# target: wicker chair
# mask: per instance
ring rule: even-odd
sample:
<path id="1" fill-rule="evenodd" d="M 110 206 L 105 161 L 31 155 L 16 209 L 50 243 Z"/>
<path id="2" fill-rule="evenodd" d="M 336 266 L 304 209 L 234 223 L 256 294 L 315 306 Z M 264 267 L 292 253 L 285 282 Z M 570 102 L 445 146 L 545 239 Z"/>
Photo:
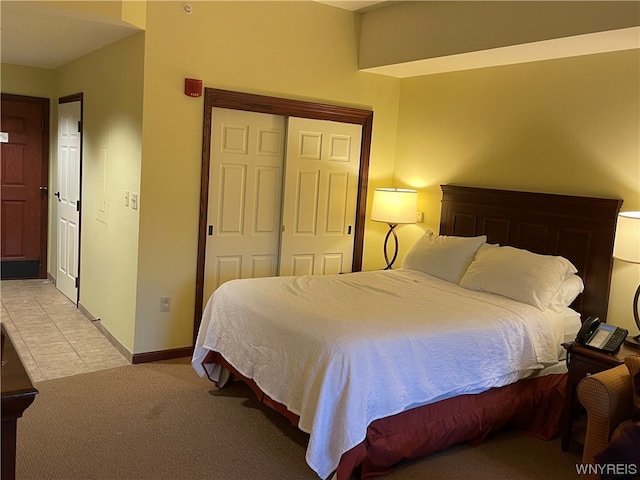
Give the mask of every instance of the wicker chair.
<path id="1" fill-rule="evenodd" d="M 579 382 L 577 389 L 578 398 L 587 411 L 587 425 L 582 464 L 593 464 L 595 455 L 604 449 L 609 442 L 612 434 L 616 428 L 623 422 L 630 419 L 633 408 L 633 391 L 631 377 L 627 366 L 623 365 L 586 377 Z M 582 475 L 586 479 L 598 479 L 598 475 Z"/>

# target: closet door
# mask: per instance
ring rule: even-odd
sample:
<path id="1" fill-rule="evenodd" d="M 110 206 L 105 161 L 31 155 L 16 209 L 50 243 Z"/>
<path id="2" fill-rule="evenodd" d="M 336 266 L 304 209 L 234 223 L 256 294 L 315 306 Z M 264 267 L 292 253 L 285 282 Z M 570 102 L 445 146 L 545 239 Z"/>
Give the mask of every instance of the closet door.
<path id="1" fill-rule="evenodd" d="M 284 153 L 285 117 L 267 114 L 220 108 L 214 108 L 212 114 L 207 241 L 206 245 L 204 291 L 207 299 L 220 284 L 232 279 L 271 276 L 278 275 L 282 184 Z"/>
<path id="2" fill-rule="evenodd" d="M 213 134 L 218 129 L 211 127 L 219 109 L 231 109 L 279 116 L 283 119 L 294 117 L 314 119 L 330 120 L 344 124 L 356 125 L 360 131 L 361 141 L 356 142 L 361 149 L 359 161 L 356 222 L 352 229 L 349 256 L 353 256 L 352 263 L 341 270 L 361 269 L 367 194 L 366 193 L 373 120 L 373 111 L 341 106 L 283 98 L 210 88 L 205 88 L 204 97 L 205 107 L 203 125 L 201 196 L 198 233 L 198 250 L 194 318 L 194 343 L 198 332 L 204 306 L 216 285 L 224 275 L 215 273 L 211 265 L 215 265 L 214 254 L 210 245 L 218 233 L 217 228 L 211 236 L 207 234 L 218 224 L 218 206 L 212 209 L 210 203 L 214 200 L 219 203 L 220 167 L 211 163 L 219 150 L 220 134 L 214 142 Z M 289 239 L 285 238 L 286 248 L 293 252 L 289 245 Z M 286 230 L 291 224 L 285 226 L 285 236 L 292 232 Z M 282 224 L 279 220 L 276 227 L 279 231 Z"/>
<path id="3" fill-rule="evenodd" d="M 280 256 L 280 275 L 331 274 L 351 271 L 353 255 L 362 127 L 359 125 L 303 118 L 289 117 L 288 121 L 284 189 L 283 220 Z"/>

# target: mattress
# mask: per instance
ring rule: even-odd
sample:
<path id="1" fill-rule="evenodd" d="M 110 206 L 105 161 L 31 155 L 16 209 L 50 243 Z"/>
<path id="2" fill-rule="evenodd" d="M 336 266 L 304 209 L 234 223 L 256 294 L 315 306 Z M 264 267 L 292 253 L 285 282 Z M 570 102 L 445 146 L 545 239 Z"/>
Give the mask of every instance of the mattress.
<path id="1" fill-rule="evenodd" d="M 363 272 L 331 276 L 311 276 L 234 280 L 226 283 L 216 290 L 206 305 L 192 361 L 193 368 L 201 375 L 208 373 L 214 380 L 221 372 L 210 365 L 201 365 L 209 350 L 218 352 L 244 376 L 254 380 L 262 391 L 300 417 L 299 428 L 311 435 L 306 456 L 307 464 L 322 478 L 327 478 L 337 467 L 341 455 L 362 441 L 371 422 L 415 407 L 463 394 L 476 393 L 515 382 L 520 378 L 538 374 L 546 368 L 557 368 L 560 352 L 559 345 L 565 338 L 568 315 L 557 315 L 501 296 L 469 290 L 420 272 L 408 270 Z"/>

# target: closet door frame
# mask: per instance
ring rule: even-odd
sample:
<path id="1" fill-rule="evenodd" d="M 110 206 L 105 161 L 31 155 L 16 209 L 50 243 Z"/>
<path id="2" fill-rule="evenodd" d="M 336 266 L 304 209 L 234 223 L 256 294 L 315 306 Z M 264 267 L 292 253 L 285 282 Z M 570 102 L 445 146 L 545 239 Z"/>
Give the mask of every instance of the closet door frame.
<path id="1" fill-rule="evenodd" d="M 246 93 L 205 87 L 204 98 L 204 108 L 199 225 L 196 282 L 196 291 L 193 334 L 194 344 L 197 336 L 204 304 L 204 285 L 209 184 L 212 112 L 215 107 L 278 115 L 331 121 L 361 125 L 362 129 L 361 148 L 356 210 L 352 271 L 360 271 L 362 267 L 362 259 L 366 213 L 367 188 L 373 117 L 373 111 L 364 109 Z"/>

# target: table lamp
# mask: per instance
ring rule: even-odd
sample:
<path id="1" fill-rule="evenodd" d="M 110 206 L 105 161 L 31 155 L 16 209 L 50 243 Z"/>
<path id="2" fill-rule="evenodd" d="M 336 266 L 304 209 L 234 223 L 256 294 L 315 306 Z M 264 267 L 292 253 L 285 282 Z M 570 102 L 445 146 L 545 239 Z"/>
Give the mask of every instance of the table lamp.
<path id="1" fill-rule="evenodd" d="M 398 251 L 398 239 L 395 230 L 398 224 L 403 224 L 416 223 L 417 211 L 417 191 L 409 189 L 389 188 L 375 188 L 373 195 L 373 199 L 371 215 L 371 221 L 388 223 L 389 227 L 384 243 L 384 257 L 387 265 L 384 270 L 391 269 L 397 257 Z M 387 254 L 388 240 L 391 235 L 393 235 L 395 246 L 395 251 L 390 262 Z"/>
<path id="2" fill-rule="evenodd" d="M 613 257 L 622 261 L 631 263 L 640 264 L 640 211 L 630 211 L 628 212 L 620 212 L 618 216 L 614 245 Z M 640 331 L 640 321 L 638 309 L 638 303 L 640 295 L 640 284 L 635 293 L 633 304 L 633 313 L 636 325 Z M 640 348 L 640 334 L 634 337 L 626 339 L 626 343 L 635 347 Z"/>

